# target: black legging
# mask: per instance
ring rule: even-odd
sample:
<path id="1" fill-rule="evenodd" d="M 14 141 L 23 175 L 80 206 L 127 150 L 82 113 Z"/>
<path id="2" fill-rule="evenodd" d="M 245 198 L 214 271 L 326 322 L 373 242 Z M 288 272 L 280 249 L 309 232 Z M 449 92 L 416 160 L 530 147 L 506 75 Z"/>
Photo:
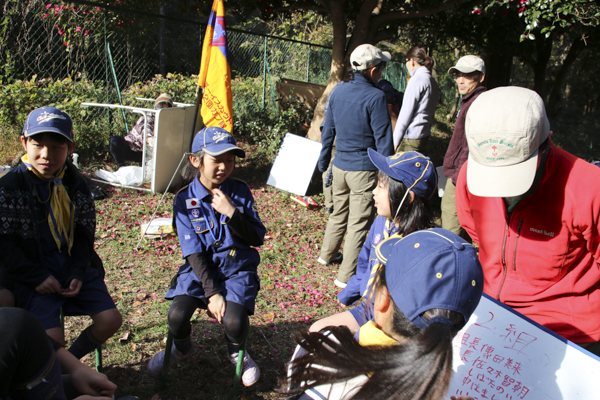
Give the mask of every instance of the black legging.
<path id="1" fill-rule="evenodd" d="M 191 331 L 191 325 L 190 320 L 194 312 L 198 308 L 206 308 L 206 303 L 202 300 L 194 297 L 182 295 L 183 296 L 175 296 L 168 313 L 168 321 L 169 329 L 175 340 L 184 340 L 190 337 Z M 235 302 L 227 301 L 225 314 L 223 319 L 223 323 L 229 354 L 237 353 L 246 335 L 248 327 L 248 311 L 246 307 Z"/>
<path id="2" fill-rule="evenodd" d="M 31 313 L 19 308 L 0 308 L 0 399 L 9 397 L 14 400 L 55 399 L 66 399 L 63 386 L 59 362 L 42 325 Z M 39 381 L 38 385 L 31 383 Z M 28 383 L 32 388 L 27 388 Z"/>

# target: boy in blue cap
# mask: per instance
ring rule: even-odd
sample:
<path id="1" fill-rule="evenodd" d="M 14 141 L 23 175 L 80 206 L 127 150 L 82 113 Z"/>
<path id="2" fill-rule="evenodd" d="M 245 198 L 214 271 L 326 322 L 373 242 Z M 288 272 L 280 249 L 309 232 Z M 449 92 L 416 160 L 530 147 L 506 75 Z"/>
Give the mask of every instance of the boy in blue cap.
<path id="1" fill-rule="evenodd" d="M 191 327 L 190 320 L 196 308 L 206 308 L 223 325 L 227 347 L 232 363 L 237 363 L 239 349 L 246 337 L 249 323 L 248 316 L 254 313 L 255 300 L 259 289 L 259 280 L 257 269 L 260 259 L 259 252 L 253 247 L 262 245 L 266 231 L 258 215 L 252 193 L 244 182 L 229 177 L 235 166 L 235 157 L 245 157 L 245 152 L 236 145 L 236 141 L 229 132 L 219 127 L 207 127 L 198 132 L 194 139 L 188 165 L 184 169 L 184 175 L 193 177 L 191 183 L 180 190 L 175 199 L 173 209 L 174 219 L 185 263 L 180 269 L 165 297 L 173 300 L 168 315 L 168 323 L 173 342 L 170 363 L 174 364 L 186 358 L 191 352 Z M 245 386 L 251 386 L 259 379 L 260 371 L 246 350 L 243 362 L 242 381 Z M 154 355 L 149 364 L 150 375 L 158 376 L 162 373 L 165 350 Z"/>
<path id="2" fill-rule="evenodd" d="M 375 319 L 362 326 L 355 336 L 347 327 L 330 327 L 320 332 L 305 332 L 298 338 L 299 344 L 294 354 L 282 392 L 301 393 L 298 400 L 319 399 L 371 398 L 392 399 L 442 399 L 448 390 L 452 369 L 452 338 L 466 323 L 477 307 L 483 292 L 483 273 L 475 248 L 458 236 L 444 229 L 435 228 L 415 232 L 403 238 L 394 237 L 380 243 L 376 250 L 378 260 L 381 264 L 376 277 L 376 294 L 372 299 Z M 460 400 L 471 399 L 461 395 Z"/>
<path id="3" fill-rule="evenodd" d="M 61 307 L 64 315 L 90 315 L 94 323 L 81 333 L 68 350 L 79 359 L 112 337 L 122 324 L 121 316 L 108 292 L 103 280 L 104 271 L 100 260 L 94 249 L 95 221 L 95 204 L 81 173 L 66 159 L 75 147 L 72 121 L 68 114 L 54 107 L 44 107 L 33 111 L 27 117 L 20 140 L 26 153 L 21 159 L 23 163 L 0 179 L 0 253 L 4 255 L 0 263 L 0 285 L 13 292 L 17 306 L 27 309 L 39 319 L 49 336 L 64 345 L 64 335 L 60 318 Z"/>

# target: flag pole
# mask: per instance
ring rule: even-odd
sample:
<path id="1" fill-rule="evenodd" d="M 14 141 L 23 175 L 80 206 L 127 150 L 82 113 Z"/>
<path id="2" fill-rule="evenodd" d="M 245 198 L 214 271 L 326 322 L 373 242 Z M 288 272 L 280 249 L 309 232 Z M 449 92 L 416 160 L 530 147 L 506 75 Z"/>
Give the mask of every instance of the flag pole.
<path id="1" fill-rule="evenodd" d="M 190 154 L 192 151 L 192 147 L 195 134 L 195 128 L 197 121 L 199 110 L 200 112 L 200 107 L 201 99 L 203 95 L 203 91 L 200 86 L 196 86 L 196 97 L 195 110 L 192 127 L 192 131 L 190 139 L 189 150 Z"/>

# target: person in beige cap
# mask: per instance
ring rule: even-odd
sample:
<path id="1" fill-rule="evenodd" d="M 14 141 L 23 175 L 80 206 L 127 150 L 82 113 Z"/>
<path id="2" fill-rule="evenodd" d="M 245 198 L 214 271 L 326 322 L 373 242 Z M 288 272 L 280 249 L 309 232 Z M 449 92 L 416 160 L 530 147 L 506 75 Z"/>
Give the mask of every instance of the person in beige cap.
<path id="1" fill-rule="evenodd" d="M 461 170 L 456 187 L 456 204 L 460 223 L 479 246 L 479 255 L 484 271 L 484 292 L 567 339 L 584 347 L 593 353 L 600 354 L 600 199 L 600 169 L 552 144 L 550 126 L 542 99 L 536 92 L 521 87 L 500 87 L 483 93 L 473 102 L 466 116 L 465 129 L 469 150 L 468 160 Z"/>
<path id="2" fill-rule="evenodd" d="M 381 77 L 386 63 L 391 59 L 390 53 L 384 52 L 371 44 L 364 44 L 357 47 L 351 54 L 350 61 L 352 72 L 346 83 L 337 86 L 328 99 L 328 110 L 325 116 L 322 132 L 322 149 L 318 164 L 319 170 L 324 173 L 329 166 L 334 140 L 336 144 L 336 152 L 332 164 L 333 211 L 330 215 L 318 262 L 324 264 L 341 261 L 342 256 L 339 252 L 346 231 L 343 260 L 334 283 L 340 287 L 345 287 L 350 278 L 355 272 L 359 253 L 363 245 L 375 214 L 372 192 L 377 183 L 377 169 L 369 159 L 367 151 L 370 148 L 387 157 L 393 153 L 391 120 L 388 111 L 385 93 L 375 85 Z"/>
<path id="3" fill-rule="evenodd" d="M 468 235 L 460 225 L 456 211 L 455 196 L 455 187 L 461 167 L 467 159 L 469 151 L 465 134 L 465 125 L 466 115 L 470 106 L 477 97 L 487 90 L 482 84 L 485 78 L 485 65 L 482 59 L 474 55 L 467 55 L 459 59 L 456 65 L 449 69 L 448 73 L 454 76 L 459 93 L 462 97 L 461 104 L 454 131 L 444 158 L 443 169 L 447 180 L 441 204 L 441 214 L 442 228 L 447 229 L 469 241 Z"/>
<path id="4" fill-rule="evenodd" d="M 146 124 L 144 116 L 140 117 L 130 132 L 125 137 L 117 135 L 110 138 L 110 150 L 118 167 L 124 166 L 126 161 L 132 161 L 138 163 L 142 163 L 142 158 L 144 131 L 144 125 L 146 125 L 146 138 L 147 144 L 151 146 L 154 135 L 155 113 L 147 114 L 147 119 Z M 170 96 L 165 93 L 161 93 L 156 99 L 153 106 L 157 110 L 164 108 L 173 107 L 173 102 Z"/>

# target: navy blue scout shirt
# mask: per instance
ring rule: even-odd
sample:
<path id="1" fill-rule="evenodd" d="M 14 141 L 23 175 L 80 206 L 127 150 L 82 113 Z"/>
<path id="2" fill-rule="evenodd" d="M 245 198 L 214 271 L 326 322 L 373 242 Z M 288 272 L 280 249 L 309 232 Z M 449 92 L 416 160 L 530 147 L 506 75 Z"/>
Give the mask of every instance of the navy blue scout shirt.
<path id="1" fill-rule="evenodd" d="M 367 151 L 370 147 L 386 157 L 394 154 L 392 128 L 386 100 L 385 93 L 371 81 L 358 73 L 354 73 L 354 79 L 336 87 L 330 95 L 329 108 L 325 116 L 321 138 L 322 142 L 322 149 L 318 164 L 319 169 L 322 173 L 327 169 L 331 156 L 333 142 L 336 140 L 336 155 L 332 163 L 338 168 L 347 171 L 372 171 L 377 170 L 368 157 Z"/>
<path id="2" fill-rule="evenodd" d="M 51 232 L 48 220 L 48 214 L 50 211 L 50 192 L 48 187 L 48 183 L 41 180 L 34 175 L 30 173 L 34 187 L 34 204 L 39 233 L 39 241 L 43 257 L 43 264 L 59 282 L 61 285 L 66 286 L 67 282 L 64 280 L 69 277 L 63 276 L 67 272 L 63 270 L 68 256 L 68 250 L 65 238 L 61 236 L 61 250 L 58 249 Z"/>
<path id="3" fill-rule="evenodd" d="M 177 283 L 167 293 L 165 297 L 170 298 L 179 295 L 188 295 L 206 300 L 202 283 L 190 265 L 190 257 L 199 254 L 206 263 L 220 290 L 225 299 L 246 306 L 252 313 L 254 309 L 254 300 L 258 292 L 259 284 L 257 269 L 260 259 L 258 252 L 233 231 L 228 224 L 233 221 L 237 213 L 241 214 L 254 229 L 258 235 L 262 244 L 266 230 L 259 218 L 251 191 L 245 183 L 231 178 L 226 179 L 220 186 L 220 190 L 227 194 L 236 208 L 236 212 L 230 221 L 226 216 L 217 214 L 212 207 L 212 194 L 195 178 L 192 183 L 177 194 L 174 204 L 174 218 L 183 255 L 187 260 L 178 272 Z M 221 245 L 214 245 L 218 240 Z"/>
<path id="4" fill-rule="evenodd" d="M 356 273 L 352 276 L 344 289 L 338 293 L 338 300 L 343 304 L 347 306 L 352 304 L 363 297 L 372 284 L 371 279 L 376 265 L 380 263 L 376 255 L 376 247 L 382 241 L 394 235 L 398 232 L 398 228 L 387 218 L 382 216 L 378 216 L 373 223 L 366 240 L 362 248 L 358 259 Z"/>

